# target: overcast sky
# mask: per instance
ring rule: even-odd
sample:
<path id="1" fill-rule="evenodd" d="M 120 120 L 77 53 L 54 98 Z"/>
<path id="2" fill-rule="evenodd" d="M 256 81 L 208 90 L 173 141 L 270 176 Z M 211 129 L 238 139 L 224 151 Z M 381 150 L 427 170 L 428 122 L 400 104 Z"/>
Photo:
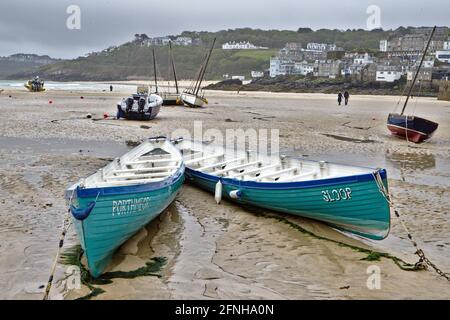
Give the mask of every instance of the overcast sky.
<path id="1" fill-rule="evenodd" d="M 247 27 L 266 29 L 281 29 L 296 30 L 300 27 L 341 29 L 354 28 L 367 28 L 367 8 L 371 5 L 378 5 L 381 10 L 381 27 L 385 29 L 396 28 L 400 26 L 429 26 L 433 25 L 450 26 L 450 0 L 340 0 L 316 0 L 312 1 L 290 0 L 129 0 L 40 0 L 36 1 L 24 0 L 0 0 L 0 57 L 18 52 L 44 54 L 59 58 L 72 58 L 129 41 L 135 33 L 145 33 L 150 36 L 177 34 L 185 30 L 198 31 L 215 31 L 225 29 Z M 69 30 L 65 24 L 69 16 L 66 12 L 68 5 L 78 5 L 81 10 L 81 30 Z"/>

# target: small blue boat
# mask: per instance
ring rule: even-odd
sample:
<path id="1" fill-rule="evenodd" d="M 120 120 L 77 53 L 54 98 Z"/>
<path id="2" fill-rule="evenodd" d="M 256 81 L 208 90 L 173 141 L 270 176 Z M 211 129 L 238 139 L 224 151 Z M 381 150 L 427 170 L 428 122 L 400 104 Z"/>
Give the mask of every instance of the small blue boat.
<path id="1" fill-rule="evenodd" d="M 234 150 L 225 150 L 222 146 L 206 145 L 201 143 L 180 139 L 175 142 L 184 157 L 187 181 L 215 194 L 217 203 L 224 197 L 242 204 L 300 216 L 325 222 L 333 227 L 370 239 L 379 240 L 386 238 L 390 230 L 390 206 L 385 196 L 388 192 L 387 173 L 385 169 L 374 169 L 311 161 L 281 156 L 266 156 L 245 152 L 238 152 Z"/>
<path id="2" fill-rule="evenodd" d="M 126 241 L 166 209 L 173 201 L 180 190 L 184 181 L 184 166 L 180 152 L 165 138 L 154 138 L 146 141 L 120 158 L 115 159 L 112 163 L 87 178 L 80 181 L 66 191 L 66 198 L 70 204 L 70 208 L 77 233 L 86 257 L 90 273 L 94 277 L 99 277 L 104 271 L 110 262 L 114 252 Z"/>

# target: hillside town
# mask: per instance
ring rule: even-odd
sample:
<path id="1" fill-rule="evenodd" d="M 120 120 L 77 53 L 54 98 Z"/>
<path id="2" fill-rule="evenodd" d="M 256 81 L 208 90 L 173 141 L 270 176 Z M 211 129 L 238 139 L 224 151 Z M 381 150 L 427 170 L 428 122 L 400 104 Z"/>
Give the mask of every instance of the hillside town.
<path id="1" fill-rule="evenodd" d="M 194 46 L 201 45 L 202 41 L 198 38 L 184 37 L 185 36 L 171 37 L 167 36 L 150 38 L 145 34 L 136 34 L 133 42 L 142 46 L 164 46 L 169 45 L 170 41 L 173 45 L 186 46 Z"/>
<path id="2" fill-rule="evenodd" d="M 381 40 L 378 51 L 366 52 L 360 52 L 356 51 L 348 52 L 334 44 L 324 43 L 308 43 L 304 45 L 300 43 L 287 43 L 285 47 L 279 51 L 277 55 L 271 58 L 268 75 L 273 78 L 278 76 L 293 75 L 335 79 L 340 78 L 346 78 L 356 81 L 366 82 L 391 83 L 402 80 L 411 81 L 419 63 L 419 59 L 428 39 L 429 28 L 417 28 L 414 33 Z M 424 61 L 424 65 L 417 79 L 424 87 L 439 86 L 442 80 L 447 80 L 450 76 L 450 38 L 445 31 L 438 28 L 436 35 L 430 45 L 429 54 Z"/>

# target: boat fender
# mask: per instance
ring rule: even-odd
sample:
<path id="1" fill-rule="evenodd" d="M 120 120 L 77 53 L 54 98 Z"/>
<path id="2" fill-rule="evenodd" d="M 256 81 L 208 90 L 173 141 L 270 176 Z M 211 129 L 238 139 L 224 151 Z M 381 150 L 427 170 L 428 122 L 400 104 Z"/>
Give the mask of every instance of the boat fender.
<path id="1" fill-rule="evenodd" d="M 215 190 L 215 199 L 217 204 L 221 204 L 220 203 L 222 199 L 222 192 L 223 186 L 221 180 L 219 180 L 216 185 Z"/>
<path id="2" fill-rule="evenodd" d="M 80 208 L 80 209 L 75 208 L 72 204 L 70 207 L 70 210 L 75 219 L 80 220 L 78 221 L 83 221 L 88 218 L 90 214 L 94 208 L 96 204 L 96 202 L 91 202 L 88 206 L 87 208 L 83 209 Z"/>
<path id="3" fill-rule="evenodd" d="M 239 190 L 233 190 L 235 191 L 231 191 L 229 194 L 230 198 L 233 199 L 240 199 L 242 196 L 242 192 Z"/>

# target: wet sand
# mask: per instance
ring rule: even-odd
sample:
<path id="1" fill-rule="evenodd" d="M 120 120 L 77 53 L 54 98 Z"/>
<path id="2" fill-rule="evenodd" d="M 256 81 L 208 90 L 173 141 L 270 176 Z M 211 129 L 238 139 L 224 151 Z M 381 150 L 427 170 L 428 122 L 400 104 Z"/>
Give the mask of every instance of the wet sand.
<path id="1" fill-rule="evenodd" d="M 62 222 L 67 210 L 63 196 L 66 186 L 102 167 L 110 159 L 127 151 L 126 140 L 136 141 L 149 136 L 170 135 L 175 129 L 184 128 L 192 132 L 194 120 L 203 121 L 203 129 L 280 129 L 280 148 L 287 154 L 314 159 L 388 168 L 393 199 L 411 231 L 428 256 L 450 273 L 450 103 L 428 98 L 414 99 L 410 110 L 417 108 L 417 114 L 438 121 L 441 126 L 433 139 L 423 145 L 410 145 L 389 135 L 385 126 L 386 115 L 397 105 L 398 97 L 353 96 L 349 107 L 337 107 L 334 96 L 318 94 L 294 94 L 209 92 L 210 105 L 204 109 L 192 109 L 181 107 L 164 107 L 156 120 L 146 123 L 109 120 L 102 120 L 104 112 L 114 117 L 117 103 L 125 93 L 74 92 L 58 91 L 37 94 L 6 90 L 0 94 L 0 210 L 0 275 L 1 299 L 40 299 L 56 249 Z M 211 195 L 187 185 L 173 205 L 160 217 L 126 244 L 115 257 L 111 270 L 129 271 L 140 267 L 153 257 L 165 257 L 167 262 L 160 272 L 161 277 L 144 277 L 132 279 L 114 279 L 112 284 L 100 286 L 105 292 L 94 299 L 244 299 L 421 299 L 448 298 L 450 294 L 448 283 L 430 271 L 409 272 L 400 270 L 391 260 L 362 261 L 366 254 L 303 233 L 286 223 L 224 201 L 219 207 Z M 371 242 L 349 237 L 317 222 L 281 215 L 296 224 L 319 235 L 346 243 L 388 252 L 412 263 L 417 261 L 414 251 L 397 219 L 393 216 L 391 236 L 382 242 Z M 88 294 L 88 289 L 67 291 L 64 284 L 64 266 L 59 264 L 52 299 L 72 299 Z M 381 290 L 369 290 L 366 285 L 368 267 L 373 265 L 381 268 Z M 65 247 L 77 244 L 76 234 L 71 229 Z M 89 112 L 95 120 L 85 118 Z"/>

